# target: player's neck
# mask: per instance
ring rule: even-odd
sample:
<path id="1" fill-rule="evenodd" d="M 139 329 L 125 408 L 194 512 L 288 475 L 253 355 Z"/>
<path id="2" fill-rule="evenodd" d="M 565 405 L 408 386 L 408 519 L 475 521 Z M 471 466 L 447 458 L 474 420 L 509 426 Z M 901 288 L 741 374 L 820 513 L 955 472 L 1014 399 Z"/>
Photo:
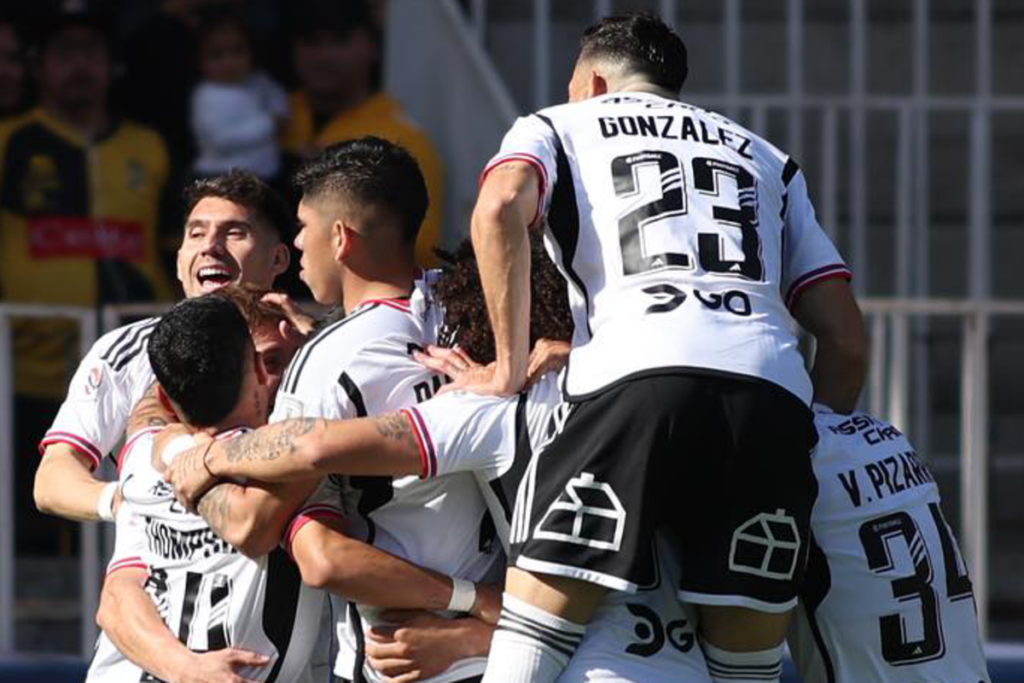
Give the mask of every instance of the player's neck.
<path id="1" fill-rule="evenodd" d="M 345 310 L 350 312 L 363 303 L 369 300 L 405 297 L 411 293 L 415 276 L 415 266 L 411 264 L 407 267 L 395 268 L 393 272 L 377 274 L 373 279 L 367 279 L 352 273 L 348 273 L 343 284 L 343 305 Z"/>
<path id="2" fill-rule="evenodd" d="M 638 92 L 654 94 L 669 99 L 678 99 L 678 95 L 647 81 L 629 79 L 617 84 L 609 92 Z"/>

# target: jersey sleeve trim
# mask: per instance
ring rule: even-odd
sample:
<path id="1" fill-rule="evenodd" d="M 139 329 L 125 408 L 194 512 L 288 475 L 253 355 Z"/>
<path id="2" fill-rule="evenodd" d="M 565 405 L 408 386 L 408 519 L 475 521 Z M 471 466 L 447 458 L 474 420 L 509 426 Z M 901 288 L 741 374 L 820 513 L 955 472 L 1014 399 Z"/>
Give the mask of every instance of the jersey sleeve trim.
<path id="1" fill-rule="evenodd" d="M 50 445 L 59 443 L 63 443 L 70 446 L 75 450 L 85 456 L 91 463 L 90 471 L 95 470 L 100 464 L 102 460 L 102 455 L 97 447 L 83 437 L 68 432 L 56 431 L 47 433 L 41 441 L 38 447 L 41 457 L 45 452 L 46 448 Z"/>
<path id="2" fill-rule="evenodd" d="M 438 476 L 438 467 L 436 453 L 433 442 L 421 413 L 414 407 L 400 411 L 407 418 L 412 426 L 414 435 L 419 449 L 421 465 L 420 479 L 432 478 Z"/>
<path id="3" fill-rule="evenodd" d="M 491 162 L 482 172 L 478 181 L 478 188 L 482 186 L 487 177 L 495 168 L 506 163 L 515 162 L 526 162 L 536 170 L 540 183 L 538 202 L 534 216 L 528 225 L 531 229 L 541 220 L 544 202 L 548 185 L 548 177 L 543 164 L 540 159 L 532 154 L 518 152 L 505 155 Z"/>
<path id="4" fill-rule="evenodd" d="M 108 576 L 119 570 L 131 568 L 149 569 L 148 565 L 143 561 L 141 557 L 126 557 L 111 562 L 107 569 L 106 574 Z"/>
<path id="5" fill-rule="evenodd" d="M 285 532 L 282 545 L 290 557 L 292 557 L 292 543 L 295 537 L 302 528 L 312 521 L 320 520 L 325 521 L 329 520 L 344 521 L 345 517 L 338 509 L 326 504 L 313 504 L 298 511 L 289 524 Z"/>
<path id="6" fill-rule="evenodd" d="M 835 278 L 852 279 L 852 273 L 845 264 L 837 263 L 818 268 L 803 275 L 795 280 L 787 292 L 785 300 L 787 308 L 792 309 L 800 297 L 807 288 L 822 281 Z"/>

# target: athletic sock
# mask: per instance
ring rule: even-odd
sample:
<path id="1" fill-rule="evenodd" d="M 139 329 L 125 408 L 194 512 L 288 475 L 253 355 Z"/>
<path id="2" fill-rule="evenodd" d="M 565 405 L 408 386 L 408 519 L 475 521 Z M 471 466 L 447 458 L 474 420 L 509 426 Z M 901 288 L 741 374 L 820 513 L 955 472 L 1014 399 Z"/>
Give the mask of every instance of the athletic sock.
<path id="1" fill-rule="evenodd" d="M 776 683 L 780 680 L 782 669 L 782 646 L 767 650 L 751 652 L 733 652 L 722 650 L 702 640 L 701 645 L 712 680 L 716 683 Z"/>
<path id="2" fill-rule="evenodd" d="M 505 592 L 501 615 L 493 637 L 485 675 L 482 683 L 553 683 L 565 668 L 581 641 L 586 627 L 563 619 L 515 598 Z"/>

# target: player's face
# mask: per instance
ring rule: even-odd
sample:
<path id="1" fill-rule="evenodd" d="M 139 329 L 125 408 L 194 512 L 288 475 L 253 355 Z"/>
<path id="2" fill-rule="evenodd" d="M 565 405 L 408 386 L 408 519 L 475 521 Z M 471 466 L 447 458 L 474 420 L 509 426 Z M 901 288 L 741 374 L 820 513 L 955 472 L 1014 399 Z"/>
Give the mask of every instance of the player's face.
<path id="1" fill-rule="evenodd" d="M 253 331 L 253 339 L 256 350 L 266 374 L 266 380 L 265 390 L 268 395 L 267 405 L 272 409 L 272 400 L 277 390 L 285 370 L 301 343 L 301 338 L 298 334 L 282 335 L 279 326 L 267 326 Z"/>
<path id="2" fill-rule="evenodd" d="M 334 222 L 322 209 L 303 200 L 298 207 L 299 232 L 294 243 L 301 253 L 299 277 L 306 283 L 317 302 L 325 304 L 336 304 L 341 302 L 342 294 L 339 264 L 335 257 L 336 252 Z"/>
<path id="3" fill-rule="evenodd" d="M 228 284 L 250 284 L 263 289 L 270 289 L 275 278 L 288 267 L 288 250 L 271 230 L 252 218 L 248 209 L 231 201 L 216 197 L 206 197 L 198 202 L 186 220 L 185 231 L 177 259 L 177 273 L 186 297 L 200 296 Z"/>

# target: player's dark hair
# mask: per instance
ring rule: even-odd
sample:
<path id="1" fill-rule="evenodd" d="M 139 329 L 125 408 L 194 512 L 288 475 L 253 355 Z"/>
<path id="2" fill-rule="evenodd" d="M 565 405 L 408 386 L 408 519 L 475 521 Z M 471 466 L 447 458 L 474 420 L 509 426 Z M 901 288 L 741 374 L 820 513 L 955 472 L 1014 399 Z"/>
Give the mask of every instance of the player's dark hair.
<path id="1" fill-rule="evenodd" d="M 294 231 L 294 212 L 290 210 L 278 193 L 265 182 L 251 172 L 236 168 L 225 174 L 213 177 L 197 179 L 187 186 L 184 192 L 184 213 L 186 218 L 200 201 L 209 197 L 220 198 L 244 207 L 251 212 L 256 220 L 260 221 L 277 233 L 282 242 L 288 243 Z"/>
<path id="2" fill-rule="evenodd" d="M 297 172 L 293 182 L 306 200 L 315 200 L 328 195 L 340 195 L 355 204 L 363 206 L 374 206 L 393 212 L 400 221 L 403 241 L 406 245 L 414 245 L 429 203 L 425 180 L 416 160 L 407 150 L 398 145 L 373 135 L 330 145 Z"/>
<path id="3" fill-rule="evenodd" d="M 580 59 L 600 59 L 623 63 L 629 71 L 643 75 L 653 84 L 675 93 L 680 91 L 688 75 L 687 50 L 681 38 L 657 16 L 648 12 L 637 12 L 624 15 L 605 18 L 585 31 L 581 40 Z"/>
<path id="4" fill-rule="evenodd" d="M 148 354 L 155 375 L 163 390 L 180 409 L 186 422 L 194 427 L 208 427 L 217 425 L 229 415 L 238 402 L 245 373 L 245 363 L 252 362 L 253 344 L 247 323 L 238 307 L 229 298 L 214 293 L 182 301 L 160 319 L 149 338 Z"/>
<path id="5" fill-rule="evenodd" d="M 434 287 L 434 294 L 438 302 L 444 309 L 444 328 L 441 335 L 443 344 L 450 345 L 456 343 L 475 361 L 486 364 L 495 360 L 496 355 L 493 334 L 485 302 L 475 255 L 470 239 L 466 239 L 452 252 L 434 250 L 444 262 L 443 273 Z M 531 283 L 530 348 L 541 338 L 559 341 L 571 341 L 574 326 L 570 312 L 565 281 L 544 250 L 542 237 L 539 231 L 531 233 Z"/>

